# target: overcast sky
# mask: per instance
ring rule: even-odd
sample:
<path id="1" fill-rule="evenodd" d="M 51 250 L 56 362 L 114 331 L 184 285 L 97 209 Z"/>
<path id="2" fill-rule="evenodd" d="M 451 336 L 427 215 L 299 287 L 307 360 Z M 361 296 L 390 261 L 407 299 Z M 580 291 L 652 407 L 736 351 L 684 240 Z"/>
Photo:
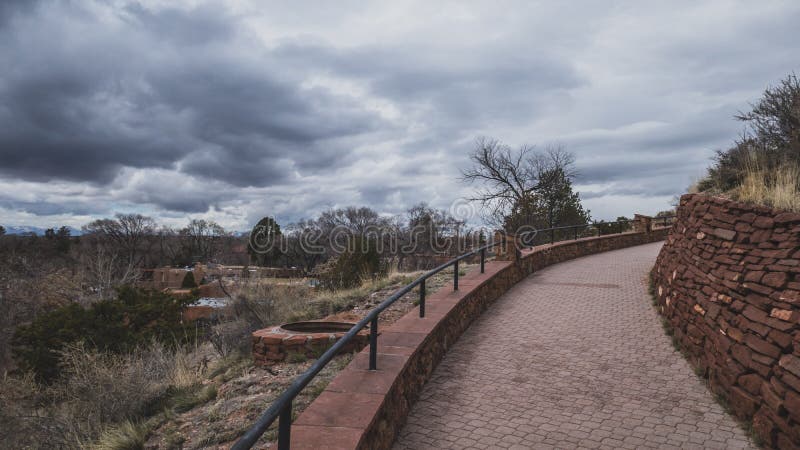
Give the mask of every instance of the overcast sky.
<path id="1" fill-rule="evenodd" d="M 595 219 L 661 211 L 704 171 L 714 150 L 726 147 L 743 128 L 732 116 L 759 97 L 764 88 L 800 68 L 800 1 L 541 2 L 526 1 L 450 2 L 334 2 L 118 2 L 1 0 L 0 5 L 0 225 L 76 226 L 118 212 L 141 212 L 176 227 L 191 218 L 210 218 L 232 230 L 245 230 L 266 214 L 283 223 L 314 215 L 330 206 L 365 205 L 394 214 L 421 200 L 443 209 L 472 190 L 457 180 L 477 136 L 493 136 L 510 145 L 560 143 L 577 156 L 577 187 Z"/>

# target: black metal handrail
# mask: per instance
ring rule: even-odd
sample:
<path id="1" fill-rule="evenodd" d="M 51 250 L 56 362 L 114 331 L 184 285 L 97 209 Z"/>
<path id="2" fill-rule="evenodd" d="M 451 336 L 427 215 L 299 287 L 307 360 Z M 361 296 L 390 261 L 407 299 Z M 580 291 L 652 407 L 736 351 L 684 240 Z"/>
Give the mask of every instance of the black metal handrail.
<path id="1" fill-rule="evenodd" d="M 419 285 L 419 316 L 425 318 L 426 280 L 436 274 L 451 266 L 454 268 L 453 289 L 458 291 L 459 269 L 459 261 L 480 253 L 480 272 L 485 273 L 486 251 L 498 245 L 505 245 L 505 236 L 498 242 L 493 242 L 480 247 L 446 262 L 437 267 L 426 272 L 394 293 L 374 308 L 323 354 L 280 395 L 267 409 L 250 429 L 232 446 L 232 450 L 250 449 L 271 425 L 278 419 L 278 450 L 288 450 L 290 442 L 292 407 L 293 400 L 357 333 L 368 327 L 370 334 L 369 370 L 377 370 L 377 353 L 378 319 L 379 314 L 410 291 Z M 617 225 L 618 234 L 624 232 L 621 224 L 633 222 L 633 219 L 624 221 L 595 223 L 556 227 L 540 230 L 529 231 L 517 236 L 519 243 L 525 246 L 531 246 L 530 234 L 534 237 L 544 232 L 550 232 L 551 245 L 554 242 L 554 232 L 560 230 L 574 229 L 574 239 L 578 238 L 577 230 L 581 228 L 594 227 L 598 225 Z M 675 216 L 664 216 L 664 225 Z"/>
<path id="2" fill-rule="evenodd" d="M 602 227 L 611 227 L 612 231 L 616 225 L 616 234 L 620 234 L 630 228 L 623 228 L 624 225 L 628 225 L 636 221 L 633 219 L 627 219 L 625 220 L 610 222 L 598 222 L 574 225 L 553 227 L 544 229 L 536 230 L 532 237 L 526 239 L 522 239 L 522 243 L 528 246 L 532 246 L 537 236 L 545 236 L 549 235 L 549 243 L 553 244 L 560 241 L 569 240 L 569 238 L 556 240 L 555 236 L 558 231 L 573 230 L 572 239 L 576 241 L 579 237 L 579 230 L 584 229 L 594 228 L 599 230 Z M 663 221 L 663 226 L 667 227 L 669 219 L 675 219 L 675 215 L 655 217 L 651 218 L 651 223 L 657 223 Z M 615 234 L 614 232 L 606 234 Z"/>
<path id="3" fill-rule="evenodd" d="M 492 242 L 455 258 L 423 274 L 413 281 L 395 292 L 372 310 L 314 362 L 304 373 L 297 377 L 289 387 L 272 403 L 256 422 L 231 448 L 235 450 L 249 449 L 254 445 L 265 431 L 278 419 L 278 450 L 289 450 L 293 400 L 311 381 L 356 334 L 368 327 L 370 332 L 370 340 L 369 370 L 377 370 L 377 353 L 378 319 L 379 314 L 410 291 L 419 285 L 419 317 L 425 317 L 426 279 L 451 266 L 454 267 L 453 288 L 458 291 L 459 261 L 480 253 L 480 272 L 485 273 L 486 251 L 498 245 L 505 245 L 505 237 L 498 242 Z"/>

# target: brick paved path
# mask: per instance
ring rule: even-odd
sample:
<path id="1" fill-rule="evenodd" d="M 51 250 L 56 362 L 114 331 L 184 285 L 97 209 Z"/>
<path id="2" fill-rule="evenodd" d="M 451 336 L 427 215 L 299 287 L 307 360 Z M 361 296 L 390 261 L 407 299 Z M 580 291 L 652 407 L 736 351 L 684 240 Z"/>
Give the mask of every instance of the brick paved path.
<path id="1" fill-rule="evenodd" d="M 645 277 L 654 262 L 661 244 L 656 243 L 595 255 L 552 266 L 530 276 L 504 295 L 469 328 L 451 349 L 433 374 L 395 443 L 395 449 L 451 448 L 708 448 L 731 449 L 753 447 L 744 433 L 714 400 L 681 355 L 673 350 L 650 303 Z"/>

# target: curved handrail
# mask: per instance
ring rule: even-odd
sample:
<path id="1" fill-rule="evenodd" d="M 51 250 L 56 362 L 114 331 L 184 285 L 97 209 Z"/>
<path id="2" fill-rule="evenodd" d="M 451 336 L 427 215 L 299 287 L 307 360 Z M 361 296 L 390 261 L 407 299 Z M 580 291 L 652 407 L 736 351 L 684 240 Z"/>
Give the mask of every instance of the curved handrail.
<path id="1" fill-rule="evenodd" d="M 325 352 L 303 373 L 295 379 L 292 383 L 264 412 L 260 417 L 230 449 L 235 450 L 249 449 L 255 444 L 263 433 L 280 417 L 279 424 L 279 434 L 278 449 L 289 449 L 289 435 L 291 423 L 291 411 L 292 401 L 333 358 L 359 332 L 369 325 L 370 333 L 370 370 L 376 370 L 377 332 L 377 321 L 379 314 L 400 298 L 420 285 L 420 317 L 424 316 L 425 280 L 449 267 L 454 265 L 454 289 L 458 290 L 458 263 L 462 260 L 479 253 L 481 254 L 481 272 L 484 272 L 485 256 L 486 251 L 498 245 L 505 244 L 505 237 L 500 241 L 490 243 L 454 258 L 426 272 L 408 284 L 398 290 L 374 308 L 362 319 L 358 322 L 332 346 Z"/>
<path id="2" fill-rule="evenodd" d="M 378 315 L 400 298 L 420 285 L 420 318 L 425 316 L 425 280 L 451 266 L 454 266 L 454 290 L 458 290 L 458 280 L 459 276 L 458 263 L 462 260 L 479 253 L 481 257 L 480 268 L 484 273 L 486 251 L 498 245 L 506 245 L 505 234 L 499 242 L 494 241 L 450 260 L 424 273 L 408 284 L 398 290 L 374 308 L 325 352 L 303 373 L 296 378 L 292 383 L 264 412 L 259 418 L 230 449 L 235 450 L 250 449 L 268 428 L 279 418 L 278 445 L 279 450 L 287 450 L 289 446 L 291 423 L 292 401 L 355 335 L 369 326 L 370 334 L 370 370 L 376 370 Z M 532 234 L 547 232 L 553 232 L 559 230 L 576 229 L 575 239 L 577 239 L 577 228 L 596 226 L 597 222 L 579 225 L 563 226 L 525 232 L 517 236 L 517 242 L 530 247 L 526 242 Z M 635 221 L 630 219 L 625 221 L 603 222 L 602 225 L 619 225 L 618 232 L 623 233 L 621 224 Z M 663 216 L 656 218 L 667 220 L 675 216 Z"/>

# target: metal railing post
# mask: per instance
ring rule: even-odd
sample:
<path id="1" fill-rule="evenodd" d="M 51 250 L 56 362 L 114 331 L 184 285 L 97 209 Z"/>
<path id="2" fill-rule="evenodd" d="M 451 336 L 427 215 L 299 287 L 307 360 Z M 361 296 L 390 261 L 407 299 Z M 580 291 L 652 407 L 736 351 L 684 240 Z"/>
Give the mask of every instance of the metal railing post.
<path id="1" fill-rule="evenodd" d="M 278 428 L 278 450 L 290 450 L 290 440 L 292 416 L 292 403 L 291 401 L 281 410 L 280 414 Z"/>
<path id="2" fill-rule="evenodd" d="M 554 244 L 554 231 L 551 227 L 550 232 L 550 241 L 551 245 Z"/>
<path id="3" fill-rule="evenodd" d="M 458 290 L 460 259 L 480 253 L 481 273 L 485 272 L 486 253 L 487 249 L 494 251 L 495 247 L 502 243 L 501 251 L 507 254 L 510 243 L 503 233 L 498 240 L 446 262 L 426 272 L 410 283 L 401 288 L 382 302 L 369 314 L 352 327 L 345 335 L 326 351 L 277 398 L 263 413 L 257 420 L 237 441 L 231 448 L 237 450 L 249 449 L 255 445 L 264 432 L 277 424 L 279 450 L 289 449 L 291 442 L 291 431 L 293 407 L 293 401 L 300 393 L 323 369 L 345 345 L 369 327 L 369 371 L 377 370 L 378 315 L 396 301 L 413 292 L 414 287 L 420 286 L 420 317 L 425 317 L 426 299 L 427 294 L 426 283 L 428 277 L 445 272 L 452 265 L 454 272 L 454 290 Z M 521 250 L 517 249 L 517 255 Z"/>
<path id="4" fill-rule="evenodd" d="M 459 270 L 459 262 L 455 260 L 454 267 L 454 290 L 458 290 Z"/>
<path id="5" fill-rule="evenodd" d="M 370 345 L 369 366 L 369 370 L 377 370 L 377 347 L 378 325 L 378 320 L 377 316 L 372 319 L 370 327 Z"/>
<path id="6" fill-rule="evenodd" d="M 578 227 L 574 227 L 574 240 L 577 240 L 578 238 Z"/>
<path id="7" fill-rule="evenodd" d="M 427 280 L 423 279 L 420 284 L 419 290 L 420 296 L 419 306 L 420 318 L 425 318 L 425 310 L 426 288 L 426 281 Z"/>

